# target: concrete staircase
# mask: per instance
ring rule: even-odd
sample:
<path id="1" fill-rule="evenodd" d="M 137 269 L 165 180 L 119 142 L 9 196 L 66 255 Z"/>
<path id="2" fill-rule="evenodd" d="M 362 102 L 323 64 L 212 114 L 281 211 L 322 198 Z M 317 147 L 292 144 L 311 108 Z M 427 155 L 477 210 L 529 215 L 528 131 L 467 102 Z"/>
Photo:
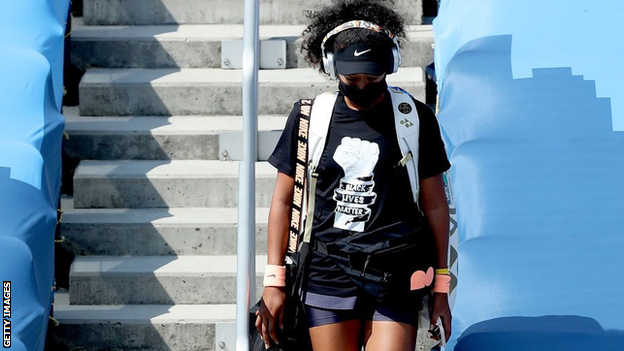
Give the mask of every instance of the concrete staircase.
<path id="1" fill-rule="evenodd" d="M 221 40 L 242 39 L 243 0 L 197 0 L 181 2 L 174 0 L 84 0 L 84 18 L 75 24 L 72 35 L 74 64 L 88 70 L 80 83 L 80 107 L 66 109 L 67 150 L 82 160 L 74 175 L 74 197 L 63 199 L 64 216 L 62 225 L 67 247 L 78 256 L 72 266 L 69 291 L 56 293 L 55 314 L 60 324 L 54 337 L 60 350 L 234 350 L 234 345 L 215 345 L 215 323 L 235 320 L 235 304 L 238 162 L 219 160 L 219 132 L 241 130 L 241 71 L 221 69 Z M 301 15 L 302 9 L 313 9 L 328 0 L 261 0 L 261 39 L 281 39 L 287 42 L 286 70 L 260 71 L 259 130 L 266 131 L 282 129 L 293 102 L 337 87 L 306 66 L 295 45 L 306 21 Z M 422 67 L 432 61 L 432 27 L 420 25 L 421 1 L 398 0 L 397 5 L 412 26 L 404 50 L 404 67 L 389 79 L 390 83 L 402 86 L 423 100 L 425 91 Z M 275 172 L 265 161 L 257 163 L 257 278 L 257 291 L 261 293 L 260 280 L 266 261 L 266 225 Z"/>

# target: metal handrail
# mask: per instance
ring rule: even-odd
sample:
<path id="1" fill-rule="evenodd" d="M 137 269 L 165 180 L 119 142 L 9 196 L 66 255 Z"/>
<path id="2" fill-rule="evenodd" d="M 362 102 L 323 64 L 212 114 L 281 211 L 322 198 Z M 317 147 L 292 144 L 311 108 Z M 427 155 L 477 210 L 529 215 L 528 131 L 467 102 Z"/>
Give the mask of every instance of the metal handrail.
<path id="1" fill-rule="evenodd" d="M 244 7 L 243 66 L 242 64 L 243 82 L 242 94 L 243 102 L 243 158 L 239 165 L 238 221 L 237 287 L 236 351 L 249 351 L 249 343 L 248 338 L 250 299 L 255 298 L 255 163 L 258 159 L 257 146 L 258 79 L 259 59 L 259 0 L 245 0 Z"/>

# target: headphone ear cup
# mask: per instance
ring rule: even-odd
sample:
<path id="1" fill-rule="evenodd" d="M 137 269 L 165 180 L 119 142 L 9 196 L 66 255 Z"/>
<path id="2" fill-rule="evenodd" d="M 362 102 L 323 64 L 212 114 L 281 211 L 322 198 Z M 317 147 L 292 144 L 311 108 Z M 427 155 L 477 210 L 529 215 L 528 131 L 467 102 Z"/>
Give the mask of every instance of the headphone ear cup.
<path id="1" fill-rule="evenodd" d="M 401 65 L 402 61 L 400 50 L 396 45 L 395 47 L 393 47 L 391 51 L 392 57 L 390 61 L 390 66 L 388 70 L 388 74 L 396 73 Z"/>
<path id="2" fill-rule="evenodd" d="M 336 79 L 337 75 L 336 73 L 335 64 L 333 58 L 333 53 L 329 52 L 328 52 L 323 59 L 323 65 L 325 73 L 329 75 L 331 79 Z"/>
<path id="3" fill-rule="evenodd" d="M 322 61 L 322 68 L 324 73 L 329 74 L 328 65 L 328 60 L 326 56 L 323 56 Z"/>

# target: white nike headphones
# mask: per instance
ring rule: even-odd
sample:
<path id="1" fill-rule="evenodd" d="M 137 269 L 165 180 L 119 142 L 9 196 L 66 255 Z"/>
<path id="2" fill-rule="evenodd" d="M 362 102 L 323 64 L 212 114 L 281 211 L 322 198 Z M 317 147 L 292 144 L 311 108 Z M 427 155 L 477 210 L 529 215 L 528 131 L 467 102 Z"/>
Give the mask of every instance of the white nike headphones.
<path id="1" fill-rule="evenodd" d="M 367 29 L 386 34 L 392 40 L 394 45 L 391 50 L 392 58 L 387 73 L 388 74 L 396 73 L 402 62 L 400 50 L 398 42 L 398 37 L 389 31 L 373 23 L 362 20 L 353 20 L 348 22 L 347 22 L 340 25 L 328 32 L 324 38 L 321 45 L 322 55 L 323 71 L 333 79 L 337 79 L 337 72 L 333 55 L 333 52 L 325 52 L 325 45 L 329 38 L 341 32 L 349 29 L 360 28 Z"/>

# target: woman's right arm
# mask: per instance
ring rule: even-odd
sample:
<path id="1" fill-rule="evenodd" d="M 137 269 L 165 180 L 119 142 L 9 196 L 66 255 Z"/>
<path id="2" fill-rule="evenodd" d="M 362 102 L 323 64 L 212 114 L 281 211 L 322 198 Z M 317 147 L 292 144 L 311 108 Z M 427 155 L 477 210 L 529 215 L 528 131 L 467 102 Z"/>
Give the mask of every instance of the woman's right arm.
<path id="1" fill-rule="evenodd" d="M 287 243 L 290 224 L 290 219 L 292 202 L 294 185 L 294 178 L 278 171 L 276 183 L 271 203 L 268 224 L 268 260 L 267 264 L 283 266 L 285 257 Z"/>
<path id="2" fill-rule="evenodd" d="M 282 172 L 278 172 L 276 183 L 271 203 L 268 224 L 268 260 L 267 264 L 274 265 L 283 266 L 285 257 L 289 231 L 294 182 L 294 178 L 289 176 Z M 276 333 L 277 327 L 282 328 L 284 305 L 286 297 L 284 288 L 278 287 L 264 287 L 263 299 L 255 325 L 261 333 L 268 347 L 268 341 L 272 339 L 277 343 L 279 342 Z"/>

